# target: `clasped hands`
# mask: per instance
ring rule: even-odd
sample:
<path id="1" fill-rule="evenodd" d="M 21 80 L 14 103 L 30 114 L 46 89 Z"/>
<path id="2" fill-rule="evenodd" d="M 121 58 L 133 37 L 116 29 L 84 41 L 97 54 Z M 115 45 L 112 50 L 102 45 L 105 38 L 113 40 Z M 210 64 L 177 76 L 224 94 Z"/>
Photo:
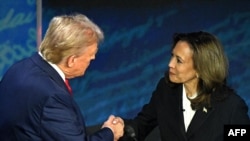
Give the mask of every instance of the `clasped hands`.
<path id="1" fill-rule="evenodd" d="M 102 128 L 107 127 L 111 129 L 114 135 L 114 141 L 118 141 L 119 138 L 123 136 L 124 132 L 124 123 L 123 119 L 122 119 L 119 117 L 115 117 L 114 115 L 110 115 L 108 119 L 109 120 L 106 120 L 102 126 Z"/>

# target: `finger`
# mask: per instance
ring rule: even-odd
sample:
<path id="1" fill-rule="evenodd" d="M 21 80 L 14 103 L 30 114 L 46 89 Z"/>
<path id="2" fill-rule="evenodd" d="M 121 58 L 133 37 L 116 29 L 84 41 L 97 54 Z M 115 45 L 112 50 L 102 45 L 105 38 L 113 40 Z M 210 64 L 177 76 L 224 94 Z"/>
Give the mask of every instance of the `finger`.
<path id="1" fill-rule="evenodd" d="M 112 122 L 115 118 L 115 116 L 114 115 L 110 115 L 107 121 Z"/>
<path id="2" fill-rule="evenodd" d="M 115 117 L 112 122 L 113 124 L 117 124 L 119 121 L 120 120 Z"/>
<path id="3" fill-rule="evenodd" d="M 114 119 L 116 117 L 114 115 L 110 115 L 109 118 L 110 119 Z"/>
<path id="4" fill-rule="evenodd" d="M 123 126 L 124 124 L 124 123 L 123 119 L 119 117 L 115 117 L 116 123 L 118 123 L 118 122 L 122 124 Z"/>

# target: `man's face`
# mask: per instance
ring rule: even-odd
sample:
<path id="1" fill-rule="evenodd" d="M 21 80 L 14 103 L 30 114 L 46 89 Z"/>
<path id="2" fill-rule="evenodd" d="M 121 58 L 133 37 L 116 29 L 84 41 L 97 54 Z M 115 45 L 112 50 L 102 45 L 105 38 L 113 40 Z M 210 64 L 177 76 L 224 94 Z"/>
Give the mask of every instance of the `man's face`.
<path id="1" fill-rule="evenodd" d="M 95 59 L 95 56 L 98 50 L 97 43 L 95 43 L 85 48 L 83 52 L 79 55 L 75 56 L 74 57 L 72 62 L 73 64 L 69 70 L 68 75 L 67 73 L 67 78 L 74 78 L 79 76 L 83 76 L 90 63 L 90 61 Z"/>

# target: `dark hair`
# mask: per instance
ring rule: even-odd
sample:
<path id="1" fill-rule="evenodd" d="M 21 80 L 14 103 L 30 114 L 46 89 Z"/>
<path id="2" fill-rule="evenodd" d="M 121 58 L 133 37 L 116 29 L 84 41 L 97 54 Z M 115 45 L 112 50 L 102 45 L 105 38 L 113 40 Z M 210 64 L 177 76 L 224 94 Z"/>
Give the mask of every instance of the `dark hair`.
<path id="1" fill-rule="evenodd" d="M 194 64 L 194 69 L 197 71 L 198 75 L 199 83 L 198 81 L 197 92 L 198 96 L 194 99 L 191 100 L 192 105 L 191 103 L 192 108 L 197 109 L 206 106 L 206 107 L 210 107 L 210 95 L 216 88 L 221 86 L 225 84 L 226 78 L 228 74 L 228 61 L 223 49 L 223 47 L 221 43 L 216 36 L 213 35 L 207 32 L 199 31 L 200 32 L 182 33 L 178 33 L 174 34 L 173 39 L 173 44 L 172 49 L 174 48 L 178 41 L 184 41 L 188 43 L 190 48 L 193 52 L 193 57 L 192 57 Z"/>

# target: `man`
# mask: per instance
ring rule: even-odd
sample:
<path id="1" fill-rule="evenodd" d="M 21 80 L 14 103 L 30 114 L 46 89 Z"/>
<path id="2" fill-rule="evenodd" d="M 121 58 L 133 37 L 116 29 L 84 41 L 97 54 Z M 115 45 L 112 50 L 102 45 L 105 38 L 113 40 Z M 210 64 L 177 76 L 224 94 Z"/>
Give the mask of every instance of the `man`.
<path id="1" fill-rule="evenodd" d="M 68 84 L 68 80 L 83 75 L 88 67 L 91 60 L 95 59 L 95 55 L 97 52 L 99 42 L 104 38 L 103 33 L 99 27 L 82 14 L 70 15 L 57 16 L 52 19 L 50 23 L 44 38 L 39 48 L 39 52 L 30 57 L 18 62 L 11 67 L 2 78 L 0 85 L 0 111 L 1 115 L 0 122 L 0 140 L 5 141 L 9 140 L 14 141 L 18 140 L 23 141 L 53 141 L 114 141 L 119 139 L 123 134 L 123 129 L 124 125 L 122 119 L 112 115 L 104 123 L 100 130 L 91 135 L 87 135 L 84 121 L 79 108 L 72 97 L 72 91 Z"/>

